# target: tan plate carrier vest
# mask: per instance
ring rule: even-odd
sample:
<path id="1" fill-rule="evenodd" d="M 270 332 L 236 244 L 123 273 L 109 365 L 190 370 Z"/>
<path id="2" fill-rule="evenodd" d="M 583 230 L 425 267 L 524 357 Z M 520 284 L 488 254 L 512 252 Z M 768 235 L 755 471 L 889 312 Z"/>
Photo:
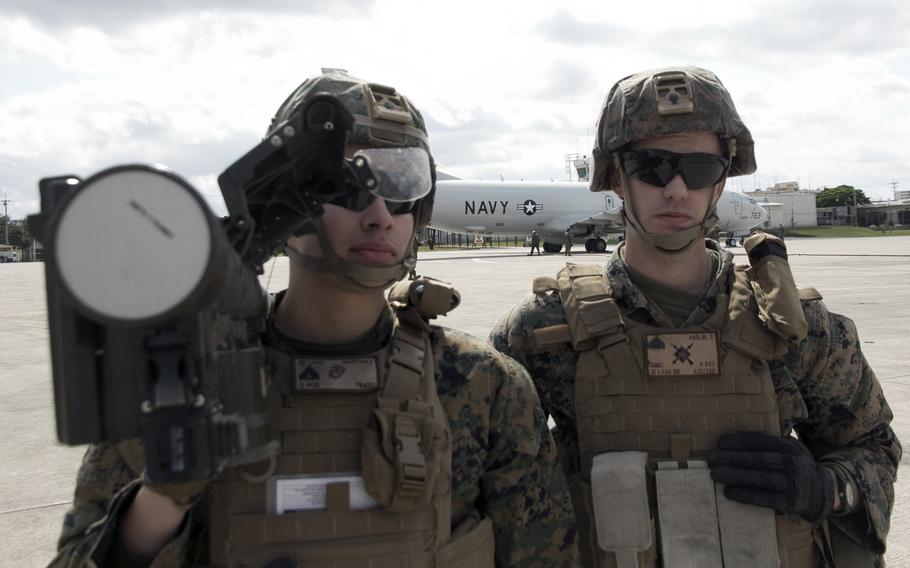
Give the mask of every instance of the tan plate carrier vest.
<path id="1" fill-rule="evenodd" d="M 398 312 L 390 347 L 374 355 L 379 386 L 364 390 L 308 390 L 304 393 L 295 392 L 295 359 L 274 349 L 268 352 L 273 379 L 269 388 L 269 427 L 280 436 L 282 450 L 270 471 L 256 479 L 240 469 L 227 470 L 211 488 L 209 510 L 209 557 L 212 566 L 239 567 L 264 567 L 280 559 L 287 559 L 272 565 L 300 568 L 457 568 L 494 566 L 494 538 L 490 519 L 472 520 L 451 530 L 452 442 L 447 417 L 439 401 L 435 383 L 435 363 L 429 336 L 430 327 L 415 307 Z M 366 490 L 382 507 L 351 511 L 347 483 L 326 485 L 326 510 L 269 514 L 266 477 L 340 473 L 363 474 Z"/>
<path id="2" fill-rule="evenodd" d="M 684 469 L 687 460 L 702 460 L 722 433 L 740 430 L 782 434 L 776 396 L 768 363 L 775 356 L 780 356 L 787 346 L 764 328 L 756 315 L 755 299 L 744 266 L 736 267 L 730 295 L 718 294 L 715 312 L 703 325 L 686 329 L 667 329 L 646 325 L 623 317 L 610 292 L 610 284 L 601 266 L 568 264 L 559 274 L 555 283 L 563 303 L 573 347 L 579 352 L 575 382 L 575 405 L 581 464 L 580 475 L 569 476 L 579 528 L 582 564 L 588 566 L 618 566 L 615 554 L 600 549 L 593 513 L 591 474 L 595 456 L 606 452 L 647 451 L 647 489 L 654 545 L 638 556 L 638 566 L 658 567 L 659 523 L 654 479 L 658 461 L 674 460 Z M 693 376 L 645 376 L 646 335 L 699 331 L 718 332 L 720 374 Z M 776 532 L 779 562 L 782 568 L 817 567 L 810 524 L 776 515 Z M 538 343 L 562 334 L 549 327 L 538 332 Z M 546 287 L 535 283 L 535 291 L 540 292 Z"/>

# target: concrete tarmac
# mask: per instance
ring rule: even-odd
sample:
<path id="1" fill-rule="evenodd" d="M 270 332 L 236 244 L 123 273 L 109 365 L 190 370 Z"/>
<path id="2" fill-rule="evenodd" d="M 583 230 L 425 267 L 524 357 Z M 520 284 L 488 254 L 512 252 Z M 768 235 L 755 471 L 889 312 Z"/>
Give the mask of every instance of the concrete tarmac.
<path id="1" fill-rule="evenodd" d="M 56 440 L 47 330 L 43 263 L 0 264 L 0 457 L 0 568 L 44 566 L 52 559 L 63 516 L 72 499 L 75 475 L 85 448 L 61 446 Z M 907 365 L 910 311 L 910 236 L 848 239 L 787 239 L 791 265 L 800 285 L 817 287 L 830 309 L 850 316 L 857 323 L 864 353 L 882 384 L 895 415 L 893 425 L 899 437 L 910 447 L 910 369 Z M 561 254 L 527 257 L 527 249 L 497 249 L 421 252 L 417 272 L 453 283 L 462 292 L 462 306 L 438 322 L 484 338 L 498 319 L 530 290 L 533 277 L 554 274 L 566 261 L 603 264 L 609 255 L 576 253 L 569 259 Z M 886 557 L 890 566 L 910 566 L 910 476 L 901 470 Z M 282 289 L 288 280 L 287 258 L 281 258 L 269 263 L 261 280 L 273 291 Z M 741 248 L 733 248 L 739 262 L 747 261 Z"/>

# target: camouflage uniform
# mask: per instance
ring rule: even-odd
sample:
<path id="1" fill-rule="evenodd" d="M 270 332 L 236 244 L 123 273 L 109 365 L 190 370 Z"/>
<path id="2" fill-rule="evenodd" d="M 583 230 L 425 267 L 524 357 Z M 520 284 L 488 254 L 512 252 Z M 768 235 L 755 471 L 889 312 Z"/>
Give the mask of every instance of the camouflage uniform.
<path id="1" fill-rule="evenodd" d="M 452 527 L 470 517 L 489 516 L 494 524 L 496 564 L 500 566 L 568 567 L 577 565 L 576 529 L 565 479 L 557 464 L 556 448 L 530 379 L 521 367 L 472 336 L 433 325 L 430 337 L 436 362 L 436 382 L 438 394 L 449 420 L 453 441 Z M 138 487 L 137 479 L 143 467 L 141 446 L 133 441 L 116 445 L 104 444 L 89 446 L 78 475 L 73 506 L 66 515 L 53 566 L 90 566 L 103 559 L 115 533 L 118 521 Z M 206 563 L 204 500 L 192 508 L 177 537 L 161 551 L 152 566 L 196 565 Z M 349 355 L 372 353 L 388 343 L 391 333 L 391 313 L 390 309 L 367 336 L 354 344 L 330 347 L 301 344 L 281 335 L 272 327 L 265 342 L 292 354 Z"/>
<path id="2" fill-rule="evenodd" d="M 893 485 L 901 455 L 901 446 L 889 424 L 893 416 L 878 381 L 864 358 L 853 322 L 844 316 L 830 312 L 820 300 L 802 303 L 809 331 L 807 337 L 778 360 L 770 362 L 784 435 L 793 429 L 820 463 L 845 469 L 856 483 L 859 508 L 848 515 L 828 517 L 838 527 L 866 549 L 877 554 L 883 553 L 894 499 Z M 498 322 L 490 338 L 495 347 L 525 365 L 536 385 L 545 410 L 556 421 L 555 440 L 566 457 L 566 468 L 571 480 L 580 470 L 579 446 L 576 424 L 575 391 L 576 366 L 579 355 L 568 342 L 541 349 L 536 346 L 534 330 L 567 323 L 562 301 L 557 293 L 530 294 Z M 662 311 L 634 285 L 617 250 L 604 269 L 611 283 L 613 296 L 623 316 L 641 322 L 669 328 L 676 327 Z M 732 254 L 722 253 L 722 262 L 709 289 L 681 328 L 703 323 L 712 313 L 733 268 Z M 709 248 L 717 249 L 717 244 L 709 241 Z"/>

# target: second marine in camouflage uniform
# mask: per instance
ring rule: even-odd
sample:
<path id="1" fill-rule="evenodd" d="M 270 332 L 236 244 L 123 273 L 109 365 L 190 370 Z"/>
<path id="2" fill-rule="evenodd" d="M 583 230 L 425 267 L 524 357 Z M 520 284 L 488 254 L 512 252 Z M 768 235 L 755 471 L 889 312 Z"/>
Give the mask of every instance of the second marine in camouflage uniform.
<path id="1" fill-rule="evenodd" d="M 853 321 L 828 310 L 814 290 L 792 291 L 792 306 L 786 318 L 764 308 L 789 293 L 783 284 L 765 298 L 756 266 L 770 261 L 789 277 L 782 243 L 762 234 L 750 239 L 753 269 L 735 268 L 731 255 L 703 237 L 713 226 L 710 187 L 723 188 L 723 176 L 753 172 L 752 140 L 719 80 L 709 71 L 687 67 L 644 72 L 619 81 L 608 95 L 598 129 L 592 190 L 619 187 L 625 193 L 626 238 L 604 268 L 571 264 L 555 278 L 537 278 L 534 291 L 500 320 L 489 338 L 497 349 L 515 358 L 530 371 L 545 409 L 557 424 L 553 434 L 564 457 L 578 517 L 583 565 L 614 566 L 620 549 L 597 548 L 601 532 L 622 531 L 626 511 L 608 509 L 605 526 L 591 517 L 592 459 L 639 449 L 650 453 L 648 496 L 653 515 L 656 500 L 653 485 L 661 459 L 683 469 L 686 459 L 708 460 L 713 478 L 724 477 L 729 499 L 772 507 L 790 515 L 777 515 L 779 552 L 770 553 L 767 566 L 863 566 L 882 565 L 902 447 L 889 425 L 893 414 L 862 352 Z M 693 356 L 690 343 L 677 345 L 677 361 L 649 361 L 653 349 L 662 349 L 664 338 L 684 336 L 687 331 L 718 333 L 719 354 Z M 654 274 L 644 275 L 625 262 L 633 243 L 653 259 Z M 795 552 L 780 541 L 805 530 L 814 524 L 812 553 Z M 660 368 L 681 360 L 713 369 L 704 373 L 661 376 Z M 658 279 L 701 262 L 692 286 Z M 627 565 L 674 567 L 651 548 Z M 699 168 L 710 162 L 727 166 L 698 181 Z M 736 368 L 742 381 L 725 377 L 743 352 L 750 353 Z M 761 393 L 760 376 L 771 378 L 770 400 Z M 580 295 L 576 280 L 599 290 L 598 294 Z M 692 200 L 702 200 L 701 219 L 693 216 Z M 683 532 L 704 520 L 689 518 Z M 774 468 L 803 475 L 779 476 Z M 684 253 L 691 262 L 679 263 L 675 255 Z M 747 320 L 754 322 L 742 328 L 732 324 Z"/>

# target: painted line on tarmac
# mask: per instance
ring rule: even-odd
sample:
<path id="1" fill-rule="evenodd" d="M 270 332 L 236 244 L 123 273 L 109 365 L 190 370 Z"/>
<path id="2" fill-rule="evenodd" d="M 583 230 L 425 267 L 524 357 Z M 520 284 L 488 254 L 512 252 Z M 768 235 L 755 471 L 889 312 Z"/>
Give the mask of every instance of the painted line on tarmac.
<path id="1" fill-rule="evenodd" d="M 902 379 L 906 379 L 910 378 L 910 375 L 896 375 L 898 376 L 888 377 L 880 379 L 879 378 L 880 382 L 884 382 L 906 386 L 910 386 L 909 384 Z"/>
<path id="2" fill-rule="evenodd" d="M 418 258 L 418 262 L 436 261 L 445 260 L 483 259 L 492 258 L 519 258 L 529 256 L 525 253 L 515 253 L 511 254 L 485 255 L 457 256 L 447 256 L 427 258 Z M 608 257 L 612 252 L 608 251 L 604 253 L 584 253 L 584 257 L 593 257 L 597 258 L 602 257 Z M 559 253 L 553 253 L 548 255 L 549 256 L 556 257 L 565 256 Z M 582 254 L 572 255 L 570 256 L 582 256 Z"/>
<path id="3" fill-rule="evenodd" d="M 910 257 L 910 254 L 862 254 L 840 253 L 788 253 L 788 256 L 826 257 L 877 257 L 900 258 L 906 258 Z"/>
<path id="4" fill-rule="evenodd" d="M 36 510 L 45 509 L 66 505 L 69 506 L 74 502 L 71 500 L 67 501 L 36 506 L 10 510 L 4 511 L 0 511 L 0 515 L 14 514 Z"/>

